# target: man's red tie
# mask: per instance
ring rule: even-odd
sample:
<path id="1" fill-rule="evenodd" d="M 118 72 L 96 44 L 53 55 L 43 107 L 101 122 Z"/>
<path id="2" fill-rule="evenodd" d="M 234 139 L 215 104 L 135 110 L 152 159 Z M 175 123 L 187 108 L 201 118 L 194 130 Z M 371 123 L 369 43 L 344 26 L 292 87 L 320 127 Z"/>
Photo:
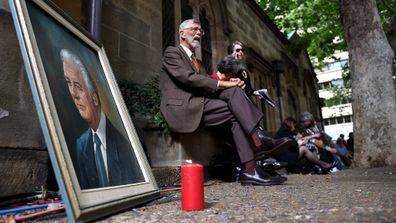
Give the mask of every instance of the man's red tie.
<path id="1" fill-rule="evenodd" d="M 200 64 L 196 58 L 194 54 L 192 54 L 191 58 L 193 66 L 194 66 L 196 73 L 200 73 L 200 68 L 201 70 Z"/>

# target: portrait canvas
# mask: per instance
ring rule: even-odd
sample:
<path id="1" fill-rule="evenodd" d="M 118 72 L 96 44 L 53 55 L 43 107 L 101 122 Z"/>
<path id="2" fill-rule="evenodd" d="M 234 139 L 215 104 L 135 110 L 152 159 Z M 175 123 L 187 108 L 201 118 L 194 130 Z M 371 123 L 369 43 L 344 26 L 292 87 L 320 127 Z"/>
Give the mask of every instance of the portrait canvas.
<path id="1" fill-rule="evenodd" d="M 9 0 L 25 64 L 46 143 L 66 207 L 69 220 L 74 221 L 86 221 L 109 214 L 116 211 L 145 202 L 158 196 L 158 189 L 143 151 L 142 147 L 119 90 L 102 45 L 94 39 L 52 4 L 43 1 Z"/>

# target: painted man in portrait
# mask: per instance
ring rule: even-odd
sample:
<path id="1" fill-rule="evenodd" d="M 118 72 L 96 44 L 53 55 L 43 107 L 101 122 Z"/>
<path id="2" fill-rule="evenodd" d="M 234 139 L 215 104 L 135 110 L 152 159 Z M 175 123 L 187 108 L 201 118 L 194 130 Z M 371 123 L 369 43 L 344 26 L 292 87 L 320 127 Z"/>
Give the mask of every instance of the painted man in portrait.
<path id="1" fill-rule="evenodd" d="M 136 158 L 133 153 L 131 145 L 117 129 L 112 124 L 102 109 L 100 100 L 96 85 L 86 67 L 77 55 L 66 49 L 62 49 L 60 55 L 63 65 L 64 77 L 67 83 L 70 94 L 79 113 L 88 126 L 88 129 L 81 134 L 75 141 L 76 159 L 74 163 L 81 189 L 87 189 L 128 184 L 145 181 Z"/>

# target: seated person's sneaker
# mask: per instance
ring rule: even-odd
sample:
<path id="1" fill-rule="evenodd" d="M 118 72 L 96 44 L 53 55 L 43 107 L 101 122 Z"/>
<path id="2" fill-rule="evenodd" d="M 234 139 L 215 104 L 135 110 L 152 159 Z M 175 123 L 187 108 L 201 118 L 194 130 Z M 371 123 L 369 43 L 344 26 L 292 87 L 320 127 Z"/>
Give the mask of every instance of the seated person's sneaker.
<path id="1" fill-rule="evenodd" d="M 337 167 L 339 164 L 337 160 L 333 162 L 333 163 L 329 168 L 325 169 L 322 170 L 322 174 L 326 174 L 338 172 L 339 171 Z"/>

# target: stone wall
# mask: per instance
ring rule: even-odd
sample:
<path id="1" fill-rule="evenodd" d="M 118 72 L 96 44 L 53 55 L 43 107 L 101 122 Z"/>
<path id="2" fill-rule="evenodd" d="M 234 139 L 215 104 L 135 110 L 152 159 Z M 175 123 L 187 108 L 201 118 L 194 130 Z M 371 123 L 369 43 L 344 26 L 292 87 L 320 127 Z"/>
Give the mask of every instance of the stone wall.
<path id="1" fill-rule="evenodd" d="M 0 0 L 0 60 L 2 64 L 0 67 L 0 180 L 0 197 L 11 195 L 17 193 L 25 193 L 40 189 L 40 186 L 46 184 L 47 176 L 47 170 L 49 163 L 48 154 L 45 147 L 36 110 L 21 56 L 17 38 L 14 26 L 9 8 L 8 1 Z"/>
<path id="2" fill-rule="evenodd" d="M 235 0 L 233 1 L 227 1 L 227 8 L 229 17 L 230 25 L 232 32 L 230 36 L 230 41 L 238 39 L 248 46 L 256 50 L 262 57 L 268 61 L 277 60 L 282 59 L 282 53 L 288 53 L 286 47 L 284 40 L 279 38 L 268 26 L 265 22 L 258 17 L 256 13 L 252 9 L 248 1 L 240 0 Z"/>
<path id="3" fill-rule="evenodd" d="M 161 0 L 152 0 L 148 1 L 140 0 L 127 1 L 109 0 L 102 0 L 101 33 L 101 41 L 104 46 L 114 74 L 118 80 L 128 80 L 141 83 L 159 74 L 161 68 L 162 48 L 162 28 L 161 5 Z M 82 26 L 86 28 L 87 20 L 87 10 L 88 6 L 85 1 L 79 0 L 64 1 L 58 0 L 53 0 L 57 5 Z"/>
<path id="4" fill-rule="evenodd" d="M 102 30 L 102 40 L 107 52 L 113 71 L 118 79 L 131 80 L 140 83 L 145 81 L 154 76 L 159 74 L 161 68 L 162 48 L 162 30 L 161 7 L 161 0 L 154 0 L 146 1 L 142 0 L 126 1 L 105 0 L 103 3 Z"/>

